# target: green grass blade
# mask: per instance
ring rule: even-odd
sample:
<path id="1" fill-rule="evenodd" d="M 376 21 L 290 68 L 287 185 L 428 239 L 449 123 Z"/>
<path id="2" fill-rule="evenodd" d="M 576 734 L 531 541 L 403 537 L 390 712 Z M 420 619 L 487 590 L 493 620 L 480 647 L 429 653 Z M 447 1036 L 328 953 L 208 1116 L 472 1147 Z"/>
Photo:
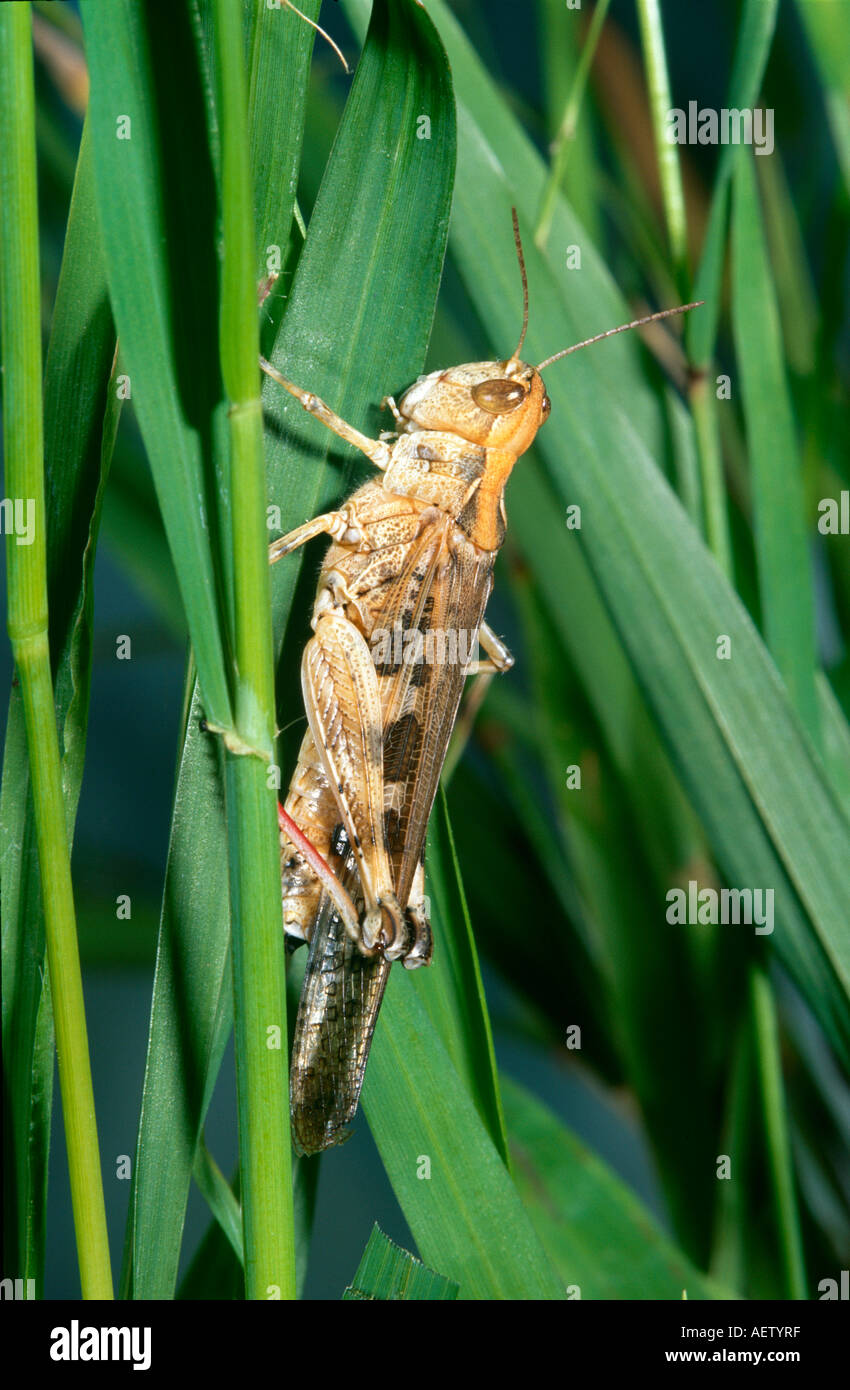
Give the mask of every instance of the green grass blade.
<path id="1" fill-rule="evenodd" d="M 253 183 L 248 161 L 247 92 L 243 73 L 240 14 L 228 0 L 213 0 L 214 36 L 221 131 L 221 210 L 224 241 L 219 338 L 222 376 L 229 403 L 234 646 L 236 665 L 235 717 L 239 746 L 227 744 L 226 761 L 237 1088 L 246 1293 L 249 1298 L 294 1298 L 296 1287 L 286 1049 L 286 1002 L 280 900 L 280 850 L 275 791 L 267 776 L 273 762 L 274 699 L 262 417 L 257 360 L 259 356 L 253 216 Z M 276 1025 L 281 1042 L 270 1046 L 270 1030 Z"/>
<path id="2" fill-rule="evenodd" d="M 196 1145 L 232 1021 L 228 947 L 230 930 L 227 853 L 222 796 L 222 766 L 212 740 L 198 729 L 204 706 L 195 688 L 179 769 L 172 824 L 133 1195 L 126 1246 L 124 1284 L 137 1297 L 170 1298 L 174 1294 L 185 1211 Z M 280 11 L 258 17 L 252 52 L 256 80 L 264 85 L 255 91 L 253 136 L 267 156 L 255 172 L 254 199 L 264 210 L 257 234 L 259 246 L 264 238 L 280 238 L 291 220 L 292 170 L 278 183 L 269 153 L 280 140 L 282 124 L 287 130 L 284 152 L 294 165 L 300 143 L 307 71 L 304 59 L 304 32 L 313 33 L 301 21 Z M 289 106 L 282 112 L 272 101 L 285 90 Z M 275 69 L 271 92 L 268 88 L 270 66 Z"/>
<path id="3" fill-rule="evenodd" d="M 576 137 L 580 112 L 596 48 L 607 14 L 609 0 L 599 0 L 593 12 L 570 85 L 569 92 L 553 143 L 551 166 L 542 196 L 535 229 L 535 240 L 541 248 L 545 247 L 551 226 L 554 207 L 558 190 L 564 187 L 567 166 Z M 547 13 L 546 18 L 555 26 L 558 20 Z M 567 16 L 567 24 L 573 17 Z"/>
<path id="4" fill-rule="evenodd" d="M 491 1029 L 474 940 L 444 793 L 440 792 L 429 829 L 426 879 L 432 902 L 432 924 L 439 947 L 427 976 L 412 977 L 412 985 L 420 990 L 422 999 L 460 1077 L 464 1080 L 493 1142 L 507 1165 L 509 1156 Z"/>
<path id="5" fill-rule="evenodd" d="M 664 782 L 645 788 L 639 811 L 628 782 L 621 779 L 601 744 L 599 729 L 567 676 L 564 649 L 557 639 L 557 626 L 529 580 L 514 586 L 522 619 L 532 696 L 560 839 L 548 856 L 567 860 L 590 925 L 596 965 L 602 978 L 607 1001 L 605 1023 L 641 1109 L 673 1222 L 684 1248 L 698 1264 L 709 1255 L 717 1188 L 713 1161 L 716 1154 L 717 1102 L 724 1069 L 725 1042 L 730 1025 L 735 1025 L 742 992 L 735 973 L 741 970 L 740 942 L 719 951 L 716 933 L 704 932 L 698 946 L 683 933 L 665 933 L 657 929 L 664 919 L 665 893 L 681 877 L 682 863 L 697 861 L 698 844 L 687 854 L 677 854 L 682 837 L 670 837 L 665 854 L 657 856 L 654 834 L 646 834 L 645 825 L 658 826 L 681 805 L 674 794 L 659 803 L 646 796 L 646 790 L 665 791 Z M 565 768 L 578 767 L 582 771 L 582 787 L 568 789 Z M 590 615 L 583 615 L 572 622 L 572 643 L 587 636 L 581 631 Z"/>
<path id="6" fill-rule="evenodd" d="M 395 970 L 390 975 L 380 1023 L 377 1027 L 363 1089 L 363 1104 L 381 1156 L 424 1261 L 458 1283 L 463 1299 L 559 1299 L 564 1295 L 523 1208 L 516 1189 L 418 994 Z"/>
<path id="7" fill-rule="evenodd" d="M 147 1056 L 122 1279 L 123 1296 L 139 1299 L 168 1299 L 174 1296 L 188 1192 L 201 1128 L 232 1023 L 232 993 L 229 952 L 230 935 L 227 844 L 224 815 L 222 752 L 217 740 L 200 730 L 202 707 L 196 686 L 178 771 L 160 928 Z"/>
<path id="8" fill-rule="evenodd" d="M 736 1296 L 721 1285 L 712 1283 L 690 1263 L 660 1229 L 651 1215 L 620 1181 L 543 1106 L 521 1086 L 506 1081 L 504 1093 L 518 1185 L 538 1233 L 571 1298 L 592 1299 L 681 1299 L 685 1290 L 689 1299 L 725 1299 Z"/>
<path id="9" fill-rule="evenodd" d="M 850 819 L 850 727 L 832 688 L 824 674 L 819 672 L 816 679 L 820 709 L 820 719 L 824 748 L 824 756 L 833 786 L 845 811 L 845 815 Z"/>
<path id="10" fill-rule="evenodd" d="M 733 181 L 732 245 L 733 249 L 733 317 L 751 464 L 761 604 L 766 641 L 784 678 L 790 696 L 814 744 L 820 745 L 819 705 L 816 686 L 813 586 L 805 521 L 805 502 L 791 403 L 783 364 L 779 312 L 771 277 L 753 162 L 748 156 L 739 160 Z M 805 1297 L 806 1286 L 801 1234 L 794 1190 L 775 1004 L 765 971 L 754 962 L 749 974 L 749 996 L 761 1101 L 764 1109 L 767 1150 L 776 1203 L 785 1292 L 792 1298 Z"/>
<path id="11" fill-rule="evenodd" d="M 216 189 L 206 128 L 205 103 L 194 40 L 185 6 L 143 8 L 123 0 L 104 6 L 90 0 L 82 6 L 91 79 L 91 115 L 98 202 L 112 302 L 133 400 L 151 466 L 184 604 L 209 720 L 230 728 L 233 698 L 228 679 L 225 578 L 216 567 L 211 537 L 227 536 L 229 525 L 219 494 L 216 470 L 221 454 L 222 383 L 216 358 L 218 294 L 216 247 Z"/>
<path id="12" fill-rule="evenodd" d="M 239 1201 L 202 1139 L 198 1146 L 193 1173 L 199 1189 L 240 1264 L 244 1265 L 242 1214 Z"/>
<path id="13" fill-rule="evenodd" d="M 48 634 L 47 552 L 41 364 L 38 235 L 33 72 L 29 5 L 0 11 L 0 191 L 5 212 L 0 231 L 5 478 L 8 495 L 26 509 L 27 542 L 10 527 L 7 535 L 8 629 L 20 683 L 27 740 L 35 825 L 73 1212 L 83 1298 L 112 1298 L 112 1282 L 76 926 Z"/>
<path id="14" fill-rule="evenodd" d="M 786 1107 L 787 1103 L 782 1074 L 777 1016 L 771 987 L 763 970 L 753 969 L 749 977 L 754 1025 L 754 1037 L 771 1177 L 777 1206 L 780 1246 L 788 1298 L 803 1299 L 807 1297 L 806 1276 L 801 1233 L 794 1186 Z"/>
<path id="15" fill-rule="evenodd" d="M 791 402 L 783 361 L 780 322 L 771 277 L 752 158 L 748 154 L 739 160 L 734 178 L 732 233 L 733 255 L 733 322 L 752 476 L 754 521 L 765 639 L 811 739 L 817 745 L 821 738 L 815 679 L 814 601 L 804 491 Z"/>
<path id="16" fill-rule="evenodd" d="M 656 154 L 659 170 L 668 238 L 673 268 L 680 294 L 685 297 L 689 289 L 687 231 L 684 194 L 680 170 L 678 146 L 665 137 L 669 112 L 672 107 L 663 29 L 659 0 L 638 0 L 638 7 L 644 63 L 646 69 Z"/>
<path id="17" fill-rule="evenodd" d="M 193 1301 L 224 1300 L 237 1301 L 244 1300 L 244 1270 L 220 1224 L 214 1220 L 208 1228 L 182 1280 L 176 1295 L 177 1300 Z"/>
<path id="18" fill-rule="evenodd" d="M 847 64 L 850 51 L 850 13 L 845 5 L 838 3 L 825 3 L 821 0 L 797 0 L 797 7 L 824 84 L 824 97 L 829 124 L 838 161 L 847 191 L 850 192 L 850 69 Z"/>
<path id="19" fill-rule="evenodd" d="M 84 130 L 70 212 L 45 369 L 45 468 L 49 481 L 46 502 L 51 659 L 62 754 L 62 775 L 68 830 L 71 837 L 82 778 L 91 665 L 92 573 L 102 498 L 120 403 L 110 372 L 115 346 L 93 196 L 90 140 Z M 48 995 L 42 995 L 44 947 L 39 883 L 20 688 L 12 690 L 6 733 L 0 817 L 2 832 L 4 1035 L 9 1121 L 5 1128 L 5 1267 L 36 1279 L 36 1297 L 42 1297 L 47 1152 L 54 1065 L 52 1019 Z"/>
<path id="20" fill-rule="evenodd" d="M 408 1252 L 395 1244 L 375 1224 L 352 1283 L 343 1293 L 343 1301 L 451 1301 L 458 1298 L 458 1285 L 425 1266 Z"/>
<path id="21" fill-rule="evenodd" d="M 729 199 L 729 183 L 739 152 L 739 146 L 727 143 L 721 150 L 703 247 L 691 299 L 705 301 L 699 313 L 690 316 L 685 331 L 690 363 L 698 369 L 691 375 L 689 398 L 695 427 L 703 495 L 704 527 L 708 544 L 725 574 L 732 576 L 732 557 L 716 401 L 709 366 L 714 349 L 721 306 Z M 746 0 L 740 24 L 727 107 L 734 110 L 753 108 L 757 98 L 775 28 L 778 0 Z"/>
<path id="22" fill-rule="evenodd" d="M 706 369 L 713 353 L 721 304 L 730 180 L 742 150 L 739 144 L 726 144 L 721 150 L 712 196 L 711 208 L 700 263 L 694 284 L 693 298 L 705 300 L 705 306 L 699 315 L 693 315 L 686 328 L 689 357 L 696 366 Z M 745 0 L 737 41 L 733 68 L 726 105 L 729 109 L 742 110 L 756 105 L 776 25 L 778 0 Z"/>
<path id="23" fill-rule="evenodd" d="M 587 45 L 583 43 L 580 13 L 568 11 L 559 0 L 543 0 L 539 7 L 538 29 L 548 138 L 555 143 L 564 123 L 564 115 L 571 107 L 586 114 L 591 110 L 590 97 L 581 105 L 577 71 Z M 566 173 L 561 185 L 580 219 L 596 241 L 599 228 L 599 181 L 593 141 L 594 129 L 591 119 L 579 119 L 573 129 Z"/>
<path id="24" fill-rule="evenodd" d="M 291 226 L 300 164 L 305 108 L 304 96 L 316 31 L 290 10 L 256 6 L 252 10 L 249 124 L 251 139 L 251 163 L 254 179 L 254 217 L 257 241 L 257 280 L 283 266 Z M 319 0 L 308 0 L 297 7 L 308 17 L 316 21 L 320 7 Z M 282 285 L 281 302 L 287 285 Z"/>

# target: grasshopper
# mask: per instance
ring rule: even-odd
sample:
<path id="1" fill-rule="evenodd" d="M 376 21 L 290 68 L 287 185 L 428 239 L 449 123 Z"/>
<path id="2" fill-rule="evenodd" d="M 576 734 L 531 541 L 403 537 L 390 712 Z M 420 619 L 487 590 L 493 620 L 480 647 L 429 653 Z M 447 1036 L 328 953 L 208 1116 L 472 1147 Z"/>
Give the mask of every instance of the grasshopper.
<path id="1" fill-rule="evenodd" d="M 300 1153 L 315 1152 L 343 1141 L 357 1105 L 375 1024 L 392 961 L 414 969 L 431 961 L 432 937 L 425 896 L 424 857 L 427 826 L 466 678 L 476 672 L 506 672 L 514 664 L 511 653 L 484 620 L 496 559 L 506 533 L 505 486 L 516 461 L 530 446 L 551 410 L 540 371 L 558 359 L 604 337 L 696 306 L 688 305 L 646 316 L 563 350 L 534 367 L 519 359 L 528 323 L 528 284 L 515 210 L 514 233 L 523 287 L 523 320 L 519 343 L 509 359 L 466 364 L 420 377 L 399 399 L 385 398 L 398 429 L 373 441 L 345 422 L 316 396 L 293 385 L 263 358 L 261 368 L 340 438 L 359 448 L 380 472 L 339 507 L 305 523 L 270 545 L 271 563 L 323 533 L 332 539 L 321 569 L 312 619 L 313 634 L 302 656 L 302 687 L 308 723 L 285 804 L 280 808 L 283 926 L 292 943 L 309 941 L 309 954 L 295 1031 L 290 1083 L 293 1143 Z M 429 635 L 449 658 L 429 664 L 418 658 Z M 421 639 L 413 644 L 383 640 L 380 653 L 375 639 L 400 632 Z M 479 639 L 486 658 L 469 661 L 469 634 Z"/>

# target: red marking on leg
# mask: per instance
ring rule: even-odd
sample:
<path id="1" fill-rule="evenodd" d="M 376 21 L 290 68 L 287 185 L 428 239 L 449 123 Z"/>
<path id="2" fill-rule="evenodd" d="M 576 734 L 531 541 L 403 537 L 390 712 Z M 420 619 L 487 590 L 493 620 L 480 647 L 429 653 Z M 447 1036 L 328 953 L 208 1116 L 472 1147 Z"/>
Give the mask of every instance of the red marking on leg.
<path id="1" fill-rule="evenodd" d="M 360 940 L 359 916 L 353 901 L 347 891 L 333 872 L 328 863 L 278 801 L 278 821 L 280 830 L 289 838 L 310 866 L 336 906 L 348 931 L 356 941 Z"/>

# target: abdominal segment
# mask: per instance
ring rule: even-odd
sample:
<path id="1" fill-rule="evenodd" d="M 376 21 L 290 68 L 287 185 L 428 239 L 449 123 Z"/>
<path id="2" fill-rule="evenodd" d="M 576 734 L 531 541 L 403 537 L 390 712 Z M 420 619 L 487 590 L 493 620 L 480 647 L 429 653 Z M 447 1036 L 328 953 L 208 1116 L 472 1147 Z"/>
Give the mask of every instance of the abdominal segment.
<path id="1" fill-rule="evenodd" d="M 316 749 L 312 734 L 308 728 L 303 740 L 284 808 L 316 850 L 327 860 L 339 814 Z M 320 904 L 322 886 L 313 869 L 285 833 L 280 832 L 283 922 L 284 930 L 291 936 L 309 942 Z"/>

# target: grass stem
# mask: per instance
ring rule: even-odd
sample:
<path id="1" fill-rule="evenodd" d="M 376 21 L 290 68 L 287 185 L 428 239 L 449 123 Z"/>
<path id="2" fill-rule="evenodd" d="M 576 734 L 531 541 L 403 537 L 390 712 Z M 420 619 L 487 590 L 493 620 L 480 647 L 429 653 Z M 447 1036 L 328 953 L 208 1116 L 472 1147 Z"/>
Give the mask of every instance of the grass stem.
<path id="1" fill-rule="evenodd" d="M 283 1299 L 296 1296 L 287 1074 L 285 973 L 281 916 L 279 853 L 275 793 L 268 780 L 268 767 L 260 758 L 227 752 L 226 783 L 230 848 L 235 1026 L 246 1297 L 265 1300 L 273 1288 Z M 251 179 L 239 8 L 226 0 L 216 0 L 214 11 L 222 129 L 222 187 L 224 255 L 220 325 L 220 354 L 225 388 L 230 401 L 231 501 L 234 588 L 235 710 L 237 733 L 247 746 L 268 750 L 267 764 L 273 763 L 274 694 L 270 600 L 265 523 L 265 482 L 258 360 L 259 348 Z"/>
<path id="2" fill-rule="evenodd" d="M 26 518 L 28 538 L 7 532 L 8 626 L 24 707 L 45 923 L 48 969 L 54 1010 L 57 1054 L 82 1294 L 85 1299 L 112 1299 L 112 1281 L 77 936 L 48 640 L 42 396 L 39 249 L 36 183 L 34 92 L 29 5 L 0 7 L 0 197 L 4 211 L 0 240 L 6 494 Z"/>

